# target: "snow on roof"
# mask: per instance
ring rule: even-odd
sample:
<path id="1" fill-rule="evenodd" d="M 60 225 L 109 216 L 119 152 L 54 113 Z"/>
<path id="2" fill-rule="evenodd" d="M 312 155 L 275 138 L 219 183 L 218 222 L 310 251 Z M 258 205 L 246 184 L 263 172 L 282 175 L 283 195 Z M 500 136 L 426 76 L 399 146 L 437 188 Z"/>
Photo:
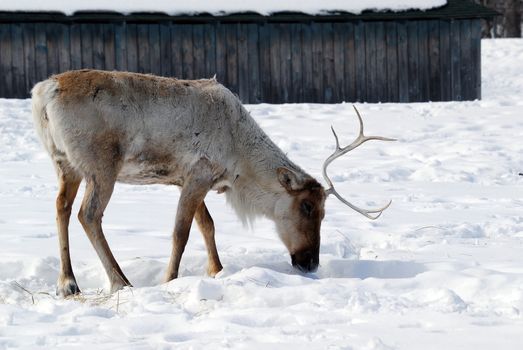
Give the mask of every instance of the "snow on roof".
<path id="1" fill-rule="evenodd" d="M 420 10 L 426 10 L 445 5 L 447 0 L 360 0 L 356 1 L 340 0 L 231 0 L 224 1 L 210 0 L 110 0 L 18 0 L 14 1 L 0 1 L 0 11 L 53 12 L 60 12 L 71 15 L 79 11 L 114 11 L 126 14 L 136 12 L 160 12 L 172 15 L 207 13 L 215 15 L 222 15 L 231 13 L 254 12 L 264 15 L 283 11 L 300 12 L 308 14 L 321 14 L 331 12 L 347 12 L 358 14 L 365 10 L 380 11 L 403 11 L 411 9 Z"/>

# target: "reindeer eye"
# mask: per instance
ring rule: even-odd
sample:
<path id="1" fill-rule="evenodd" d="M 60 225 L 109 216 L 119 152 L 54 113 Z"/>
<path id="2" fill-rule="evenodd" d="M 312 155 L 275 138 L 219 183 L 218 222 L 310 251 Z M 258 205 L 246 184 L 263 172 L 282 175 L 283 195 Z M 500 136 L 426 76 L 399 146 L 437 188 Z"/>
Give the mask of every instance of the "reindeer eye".
<path id="1" fill-rule="evenodd" d="M 300 206 L 301 213 L 305 216 L 308 217 L 310 217 L 313 209 L 313 205 L 310 203 L 306 201 L 303 201 Z"/>

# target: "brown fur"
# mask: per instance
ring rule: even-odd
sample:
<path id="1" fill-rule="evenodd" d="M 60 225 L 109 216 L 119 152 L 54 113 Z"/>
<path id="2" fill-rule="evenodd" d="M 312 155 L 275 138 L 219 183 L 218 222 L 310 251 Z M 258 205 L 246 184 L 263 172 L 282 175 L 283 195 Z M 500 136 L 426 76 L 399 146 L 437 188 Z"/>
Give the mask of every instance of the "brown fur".
<path id="1" fill-rule="evenodd" d="M 106 240 L 101 224 L 103 213 L 108 203 L 114 188 L 116 178 L 116 174 L 111 174 L 111 171 L 107 171 L 104 178 L 91 177 L 86 179 L 86 188 L 83 201 L 78 216 L 79 220 L 92 244 L 101 260 L 104 268 L 110 280 L 111 286 L 111 292 L 118 290 L 125 286 L 131 286 L 121 269 L 113 255 Z"/>
<path id="2" fill-rule="evenodd" d="M 326 197 L 323 187 L 314 178 L 310 178 L 299 184 L 299 189 L 293 189 L 289 187 L 286 187 L 287 192 L 294 198 L 291 212 L 296 213 L 300 213 L 300 207 L 304 201 L 312 205 L 313 209 L 310 217 L 306 217 L 301 214 L 298 223 L 298 231 L 302 233 L 301 237 L 303 249 L 307 247 L 314 247 L 319 246 L 320 234 L 319 236 L 321 222 L 324 216 L 324 204 Z"/>
<path id="3" fill-rule="evenodd" d="M 172 252 L 165 277 L 165 281 L 169 281 L 178 277 L 178 271 L 182 255 L 188 240 L 189 234 L 193 219 L 198 210 L 204 203 L 203 201 L 207 193 L 211 188 L 213 184 L 214 170 L 209 162 L 205 158 L 201 158 L 195 165 L 182 189 L 179 201 L 176 217 L 175 227 L 173 235 L 173 241 Z M 198 215 L 200 225 L 203 224 L 206 229 L 211 230 L 209 219 L 200 213 Z M 202 231 L 205 238 L 212 238 L 214 246 L 214 225 L 212 225 L 212 237 L 208 231 Z M 210 267 L 215 267 L 212 261 L 210 259 Z M 213 254 L 216 249 L 211 247 Z M 218 259 L 217 263 L 221 266 Z"/>
<path id="4" fill-rule="evenodd" d="M 172 78 L 160 77 L 152 75 L 126 72 L 111 72 L 85 69 L 83 70 L 71 71 L 56 75 L 53 78 L 57 80 L 59 87 L 58 93 L 60 98 L 70 102 L 90 98 L 94 101 L 99 95 L 104 93 L 114 96 L 119 95 L 121 87 L 117 80 L 126 80 L 132 88 L 134 92 L 155 97 L 168 98 L 172 97 L 174 93 L 179 94 L 192 87 L 196 87 L 208 84 L 217 84 L 214 80 L 203 79 L 201 80 L 183 80 Z"/>
<path id="5" fill-rule="evenodd" d="M 88 97 L 94 99 L 98 93 L 102 90 L 107 93 L 114 93 L 116 89 L 116 86 L 112 79 L 109 79 L 107 75 L 99 71 L 85 70 L 81 70 L 75 71 L 68 72 L 54 76 L 58 83 L 59 87 L 59 92 L 60 97 L 68 100 L 75 99 L 82 99 Z"/>
<path id="6" fill-rule="evenodd" d="M 218 272 L 222 270 L 222 266 L 219 258 L 214 237 L 215 231 L 214 223 L 212 218 L 210 215 L 204 202 L 202 201 L 196 212 L 194 217 L 203 236 L 206 244 L 209 264 L 207 271 L 210 276 L 215 276 Z"/>
<path id="7" fill-rule="evenodd" d="M 326 197 L 323 187 L 315 180 L 311 179 L 305 183 L 303 189 L 292 194 L 294 197 L 292 208 L 292 212 L 301 212 L 300 206 L 305 201 L 312 205 L 312 209 L 310 217 L 305 217 L 304 215 L 300 215 L 300 219 L 298 222 L 298 231 L 302 233 L 302 248 L 296 250 L 309 249 L 312 247 L 319 247 L 320 241 L 320 231 L 321 223 L 325 215 L 324 204 Z"/>
<path id="8" fill-rule="evenodd" d="M 177 163 L 174 156 L 156 147 L 150 147 L 125 161 L 130 165 L 134 164 L 143 167 L 143 171 L 134 176 L 140 178 L 140 183 L 145 184 L 154 184 L 158 183 L 167 184 L 181 185 L 182 183 L 181 179 L 177 176 Z M 118 181 L 133 183 L 132 181 L 127 181 L 124 175 L 118 177 Z"/>
<path id="9" fill-rule="evenodd" d="M 122 136 L 117 132 L 116 132 L 110 130 L 103 133 L 97 135 L 96 140 L 93 140 L 93 144 L 98 145 L 97 149 L 92 151 L 96 154 L 97 159 L 99 160 L 99 164 L 111 164 L 114 168 L 118 169 L 120 166 L 123 159 L 123 145 L 121 144 Z"/>
<path id="10" fill-rule="evenodd" d="M 68 227 L 74 200 L 81 182 L 81 178 L 74 176 L 69 176 L 70 172 L 65 172 L 57 165 L 59 181 L 59 191 L 56 200 L 56 209 L 57 217 L 56 217 L 60 247 L 60 256 L 61 260 L 60 275 L 57 288 L 58 294 L 65 296 L 67 295 L 79 293 L 80 291 L 77 286 L 72 268 L 69 247 L 69 232 Z"/>

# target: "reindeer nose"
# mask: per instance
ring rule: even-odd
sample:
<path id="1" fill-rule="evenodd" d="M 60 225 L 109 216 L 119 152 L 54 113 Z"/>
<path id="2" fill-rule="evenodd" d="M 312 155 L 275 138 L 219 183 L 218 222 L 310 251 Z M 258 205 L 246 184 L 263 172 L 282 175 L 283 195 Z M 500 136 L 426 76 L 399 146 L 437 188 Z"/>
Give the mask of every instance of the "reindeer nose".
<path id="1" fill-rule="evenodd" d="M 292 266 L 298 269 L 303 272 L 314 272 L 317 270 L 319 263 L 319 252 L 315 254 L 310 250 L 304 250 L 291 255 Z"/>

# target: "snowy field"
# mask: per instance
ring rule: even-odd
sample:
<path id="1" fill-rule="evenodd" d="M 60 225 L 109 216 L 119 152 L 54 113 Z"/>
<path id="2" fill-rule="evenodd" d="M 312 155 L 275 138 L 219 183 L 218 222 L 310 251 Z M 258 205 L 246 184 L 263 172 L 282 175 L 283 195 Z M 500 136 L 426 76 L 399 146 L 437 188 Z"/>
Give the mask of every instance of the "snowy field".
<path id="1" fill-rule="evenodd" d="M 73 214 L 71 226 L 71 247 L 76 278 L 84 294 L 71 300 L 62 300 L 54 295 L 59 263 L 53 204 L 57 189 L 54 172 L 32 129 L 29 100 L 0 100 L 0 349 L 73 348 L 120 349 L 288 349 L 290 345 L 307 349 L 504 349 L 523 349 L 523 175 L 523 105 L 523 40 L 484 40 L 483 45 L 483 101 L 457 103 L 359 104 L 368 133 L 398 138 L 398 143 L 370 142 L 332 164 L 330 171 L 339 191 L 360 206 L 377 206 L 392 198 L 393 204 L 378 221 L 369 221 L 332 198 L 328 199 L 323 229 L 319 272 L 302 276 L 292 269 L 289 256 L 270 222 L 259 219 L 252 228 L 244 228 L 220 195 L 210 193 L 206 199 L 217 228 L 217 245 L 225 269 L 214 279 L 205 276 L 206 255 L 202 235 L 194 228 L 181 265 L 181 278 L 166 284 L 160 284 L 167 263 L 178 194 L 176 187 L 118 185 L 104 217 L 105 233 L 122 268 L 135 287 L 111 296 L 105 293 L 108 286 L 101 264 Z M 292 159 L 320 180 L 322 161 L 333 151 L 334 143 L 329 127 L 334 124 L 344 145 L 355 137 L 357 122 L 350 104 L 328 105 L 266 105 L 247 106 L 256 120 Z"/>

